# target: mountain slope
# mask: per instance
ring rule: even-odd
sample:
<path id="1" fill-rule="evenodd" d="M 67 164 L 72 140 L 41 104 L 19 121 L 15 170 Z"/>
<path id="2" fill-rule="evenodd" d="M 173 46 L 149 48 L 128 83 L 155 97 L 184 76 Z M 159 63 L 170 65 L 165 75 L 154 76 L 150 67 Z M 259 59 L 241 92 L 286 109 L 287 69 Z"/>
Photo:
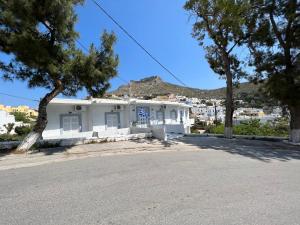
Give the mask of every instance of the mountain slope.
<path id="1" fill-rule="evenodd" d="M 159 96 L 171 94 L 187 96 L 188 97 L 194 97 L 202 99 L 225 99 L 226 88 L 222 88 L 209 90 L 193 88 L 185 87 L 165 82 L 158 76 L 152 76 L 136 81 L 131 81 L 131 85 L 123 85 L 111 93 L 112 94 L 119 96 L 129 95 L 130 88 L 132 96 L 137 97 L 150 97 L 148 98 Z M 248 82 L 246 83 L 239 84 L 239 88 L 234 88 L 234 94 L 235 98 L 239 98 L 242 99 L 246 96 L 255 96 L 258 92 L 259 86 Z"/>

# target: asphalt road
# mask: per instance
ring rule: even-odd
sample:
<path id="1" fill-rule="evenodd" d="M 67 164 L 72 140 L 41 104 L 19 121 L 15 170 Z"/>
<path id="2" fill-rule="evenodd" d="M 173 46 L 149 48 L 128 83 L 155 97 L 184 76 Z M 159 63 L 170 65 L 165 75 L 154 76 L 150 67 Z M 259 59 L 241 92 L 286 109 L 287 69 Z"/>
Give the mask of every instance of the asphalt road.
<path id="1" fill-rule="evenodd" d="M 274 149 L 271 144 L 261 147 L 259 143 L 253 144 L 237 143 L 229 145 L 211 140 L 202 148 L 196 145 L 199 151 L 188 151 L 160 152 L 87 158 L 44 165 L 33 167 L 0 171 L 0 225 L 6 225 L 49 224 L 58 225 L 62 224 L 75 225 L 101 224 L 106 225 L 183 225 L 216 224 L 225 225 L 229 224 L 286 225 L 300 224 L 300 155 L 296 148 Z M 191 140 L 185 140 L 186 144 L 181 144 L 182 148 Z"/>

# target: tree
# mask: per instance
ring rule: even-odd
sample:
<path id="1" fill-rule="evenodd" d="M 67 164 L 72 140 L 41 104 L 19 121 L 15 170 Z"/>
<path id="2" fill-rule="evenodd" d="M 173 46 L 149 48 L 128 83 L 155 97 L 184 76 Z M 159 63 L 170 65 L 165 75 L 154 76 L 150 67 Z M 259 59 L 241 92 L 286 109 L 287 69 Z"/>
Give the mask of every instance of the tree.
<path id="1" fill-rule="evenodd" d="M 247 43 L 251 53 L 251 59 L 250 66 L 254 67 L 256 72 L 252 79 L 256 82 L 264 82 L 264 90 L 267 95 L 280 101 L 281 105 L 288 107 L 290 114 L 290 141 L 295 142 L 300 142 L 300 53 L 300 2 L 296 0 L 282 0 L 278 1 L 272 0 L 253 0 L 251 5 L 255 6 L 249 11 L 249 15 L 247 21 L 247 32 L 248 34 Z"/>
<path id="2" fill-rule="evenodd" d="M 233 95 L 233 85 L 234 81 L 238 81 L 241 77 L 246 75 L 242 68 L 241 63 L 234 51 L 237 47 L 243 44 L 244 35 L 243 31 L 244 19 L 240 16 L 247 11 L 247 7 L 243 3 L 243 1 L 229 0 L 221 0 L 217 1 L 213 0 L 188 0 L 185 5 L 184 8 L 196 16 L 196 21 L 193 27 L 193 35 L 199 42 L 200 46 L 203 46 L 206 51 L 206 57 L 213 71 L 221 76 L 221 78 L 226 78 L 226 105 L 225 128 L 224 134 L 226 138 L 232 138 L 232 131 L 234 106 Z M 204 40 L 207 35 L 213 42 L 207 41 L 204 45 Z"/>
<path id="3" fill-rule="evenodd" d="M 9 124 L 5 124 L 4 127 L 6 128 L 7 132 L 7 134 L 10 134 L 14 127 L 14 123 L 7 123 Z"/>
<path id="4" fill-rule="evenodd" d="M 20 121 L 24 123 L 30 123 L 31 121 L 28 117 L 26 113 L 22 112 L 13 112 L 9 114 L 12 114 L 14 116 L 16 121 Z"/>
<path id="5" fill-rule="evenodd" d="M 29 88 L 40 87 L 46 88 L 50 91 L 40 100 L 38 110 L 38 117 L 35 125 L 33 129 L 18 147 L 18 151 L 27 151 L 40 137 L 47 124 L 47 115 L 46 108 L 49 102 L 59 94 L 70 96 L 74 96 L 78 91 L 85 88 L 90 95 L 95 96 L 101 96 L 109 86 L 108 80 L 117 74 L 118 57 L 114 55 L 113 46 L 116 41 L 115 35 L 104 32 L 101 39 L 101 47 L 97 48 L 92 45 L 87 55 L 76 48 L 75 42 L 78 35 L 74 29 L 76 18 L 74 7 L 83 3 L 83 0 L 0 0 L 0 51 L 12 56 L 9 63 L 0 62 L 0 68 L 3 72 L 3 77 L 9 80 L 18 79 L 23 81 L 27 81 Z"/>
<path id="6" fill-rule="evenodd" d="M 208 101 L 206 101 L 206 106 L 213 106 L 214 104 L 212 102 Z"/>

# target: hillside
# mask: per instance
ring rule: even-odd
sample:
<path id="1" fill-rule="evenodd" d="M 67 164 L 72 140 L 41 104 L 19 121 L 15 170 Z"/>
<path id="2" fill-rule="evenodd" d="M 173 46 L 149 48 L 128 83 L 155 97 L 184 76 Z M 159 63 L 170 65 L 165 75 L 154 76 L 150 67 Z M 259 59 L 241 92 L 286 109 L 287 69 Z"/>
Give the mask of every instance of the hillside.
<path id="1" fill-rule="evenodd" d="M 225 88 L 213 89 L 209 90 L 193 88 L 185 87 L 165 82 L 158 76 L 152 76 L 136 81 L 131 81 L 131 92 L 132 96 L 137 97 L 151 98 L 153 97 L 171 94 L 179 95 L 183 95 L 189 97 L 194 97 L 202 99 L 224 99 L 226 90 Z M 259 87 L 251 83 L 243 83 L 239 85 L 239 88 L 234 88 L 234 94 L 235 98 L 242 99 L 252 96 L 258 95 L 258 91 Z M 122 85 L 116 90 L 110 93 L 119 96 L 129 95 L 129 85 Z"/>

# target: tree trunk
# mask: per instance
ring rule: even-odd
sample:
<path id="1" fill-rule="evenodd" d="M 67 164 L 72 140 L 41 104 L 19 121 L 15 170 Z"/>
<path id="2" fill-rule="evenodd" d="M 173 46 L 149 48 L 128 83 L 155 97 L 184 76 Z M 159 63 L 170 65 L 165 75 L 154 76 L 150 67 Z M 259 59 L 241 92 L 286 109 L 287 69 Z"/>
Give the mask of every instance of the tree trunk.
<path id="1" fill-rule="evenodd" d="M 233 114 L 234 110 L 233 105 L 233 91 L 232 82 L 232 78 L 228 79 L 227 77 L 226 98 L 226 106 L 225 123 L 225 129 L 224 134 L 225 138 L 227 138 L 231 139 L 233 134 Z"/>
<path id="2" fill-rule="evenodd" d="M 289 107 L 290 111 L 291 118 L 290 121 L 290 135 L 289 140 L 294 143 L 300 143 L 300 105 L 296 106 Z"/>
<path id="3" fill-rule="evenodd" d="M 231 139 L 233 134 L 233 114 L 234 110 L 233 101 L 233 86 L 232 75 L 230 69 L 230 63 L 229 59 L 228 54 L 224 54 L 223 58 L 224 62 L 226 77 L 226 105 L 225 124 L 224 137 L 227 138 Z"/>
<path id="4" fill-rule="evenodd" d="M 24 139 L 17 148 L 16 151 L 19 152 L 25 152 L 29 150 L 36 142 L 40 137 L 41 137 L 42 133 L 46 127 L 48 121 L 47 120 L 47 113 L 46 109 L 49 102 L 59 94 L 62 90 L 62 85 L 60 81 L 58 81 L 56 86 L 54 90 L 44 96 L 41 100 L 39 104 L 37 121 L 33 128 L 33 129 Z"/>

